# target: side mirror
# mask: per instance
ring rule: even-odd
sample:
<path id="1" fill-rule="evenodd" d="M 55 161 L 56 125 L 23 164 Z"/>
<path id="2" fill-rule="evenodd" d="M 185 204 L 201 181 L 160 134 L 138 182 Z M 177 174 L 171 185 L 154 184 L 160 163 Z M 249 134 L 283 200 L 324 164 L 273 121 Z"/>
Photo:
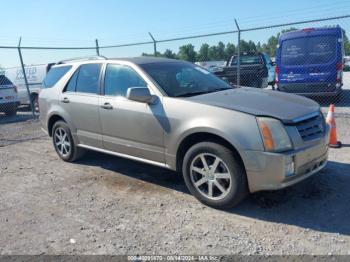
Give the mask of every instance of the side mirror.
<path id="1" fill-rule="evenodd" d="M 154 104 L 156 100 L 157 97 L 154 95 L 152 95 L 147 87 L 132 87 L 127 89 L 127 93 L 126 95 L 127 99 L 139 102 L 150 104 Z"/>

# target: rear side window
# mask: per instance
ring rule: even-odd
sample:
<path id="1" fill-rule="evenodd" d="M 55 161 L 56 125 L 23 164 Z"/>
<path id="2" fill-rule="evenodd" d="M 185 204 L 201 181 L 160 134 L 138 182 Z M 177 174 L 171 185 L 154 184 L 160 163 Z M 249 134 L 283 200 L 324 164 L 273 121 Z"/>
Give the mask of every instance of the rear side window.
<path id="1" fill-rule="evenodd" d="M 59 67 L 54 67 L 50 69 L 43 82 L 43 87 L 46 88 L 50 88 L 54 86 L 71 68 L 73 66 L 63 66 Z"/>
<path id="2" fill-rule="evenodd" d="M 77 81 L 78 76 L 79 72 L 79 69 L 77 69 L 69 81 L 65 89 L 65 92 L 75 92 Z"/>
<path id="3" fill-rule="evenodd" d="M 337 38 L 334 36 L 314 36 L 312 37 L 306 37 L 286 40 L 282 43 L 281 56 L 281 63 L 284 65 L 300 65 L 321 64 L 328 63 L 332 61 L 336 58 L 336 50 Z"/>
<path id="4" fill-rule="evenodd" d="M 259 64 L 262 63 L 262 59 L 260 55 L 242 55 L 244 56 L 240 56 L 240 64 L 243 65 Z M 231 61 L 230 64 L 231 65 L 237 65 L 237 56 L 234 56 Z"/>
<path id="5" fill-rule="evenodd" d="M 80 67 L 78 77 L 77 75 L 76 92 L 86 93 L 97 94 L 99 93 L 99 86 L 100 74 L 101 64 L 85 64 Z"/>
<path id="6" fill-rule="evenodd" d="M 0 75 L 0 86 L 3 85 L 12 85 L 12 82 L 4 75 Z"/>

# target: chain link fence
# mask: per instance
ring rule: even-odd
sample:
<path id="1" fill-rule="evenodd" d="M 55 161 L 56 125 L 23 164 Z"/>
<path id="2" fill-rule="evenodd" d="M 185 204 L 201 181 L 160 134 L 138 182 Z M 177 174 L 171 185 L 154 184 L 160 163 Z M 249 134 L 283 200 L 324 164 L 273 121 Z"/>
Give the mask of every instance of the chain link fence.
<path id="1" fill-rule="evenodd" d="M 298 22 L 249 28 L 249 26 L 241 27 L 237 21 L 232 25 L 232 31 L 228 31 L 163 39 L 152 33 L 145 36 L 145 40 L 129 44 L 107 45 L 102 44 L 97 40 L 91 41 L 91 45 L 78 47 L 42 46 L 27 46 L 21 45 L 21 39 L 17 46 L 0 46 L 0 55 L 5 61 L 10 61 L 10 65 L 0 69 L 0 125 L 31 119 L 37 119 L 39 112 L 38 97 L 43 79 L 51 66 L 61 60 L 78 57 L 101 55 L 111 58 L 141 55 L 140 48 L 143 55 L 165 56 L 170 58 L 185 59 L 199 64 L 230 83 L 235 87 L 245 86 L 266 89 L 271 89 L 277 92 L 292 93 L 309 97 L 320 103 L 325 113 L 329 104 L 334 103 L 337 107 L 337 113 L 346 117 L 350 117 L 350 57 L 350 46 L 347 36 L 350 31 L 350 15 Z M 210 61 L 210 52 L 220 52 L 220 48 L 209 48 L 210 44 L 215 44 L 219 41 L 224 45 L 225 59 L 218 61 Z M 179 47 L 179 53 L 174 53 L 174 47 Z M 208 48 L 207 52 L 201 49 Z"/>

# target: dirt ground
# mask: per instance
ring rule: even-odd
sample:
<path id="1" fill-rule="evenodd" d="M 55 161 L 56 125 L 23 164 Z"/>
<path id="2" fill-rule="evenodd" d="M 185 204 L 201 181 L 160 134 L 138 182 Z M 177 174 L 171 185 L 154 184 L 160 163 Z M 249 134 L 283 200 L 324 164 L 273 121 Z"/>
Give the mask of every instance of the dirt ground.
<path id="1" fill-rule="evenodd" d="M 251 195 L 238 207 L 225 211 L 220 211 L 204 206 L 188 193 L 181 176 L 170 171 L 131 161 L 98 153 L 90 153 L 82 160 L 73 164 L 66 163 L 60 160 L 54 151 L 50 140 L 41 130 L 38 122 L 30 120 L 27 113 L 21 113 L 17 118 L 0 120 L 0 254 L 150 254 L 209 254 L 213 255 L 238 254 L 350 254 L 350 115 L 338 114 L 337 123 L 340 140 L 345 144 L 343 148 L 330 150 L 329 164 L 324 171 L 303 182 L 285 190 L 273 192 L 262 192 Z"/>

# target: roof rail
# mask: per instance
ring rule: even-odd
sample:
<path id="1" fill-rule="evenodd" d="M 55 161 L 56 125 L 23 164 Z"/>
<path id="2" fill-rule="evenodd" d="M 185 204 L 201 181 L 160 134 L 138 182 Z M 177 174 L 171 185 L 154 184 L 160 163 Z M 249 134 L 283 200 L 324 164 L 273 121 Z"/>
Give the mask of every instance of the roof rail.
<path id="1" fill-rule="evenodd" d="M 88 56 L 84 57 L 79 57 L 63 60 L 60 61 L 56 64 L 63 64 L 71 62 L 85 61 L 94 60 L 107 60 L 108 58 L 104 56 Z"/>

